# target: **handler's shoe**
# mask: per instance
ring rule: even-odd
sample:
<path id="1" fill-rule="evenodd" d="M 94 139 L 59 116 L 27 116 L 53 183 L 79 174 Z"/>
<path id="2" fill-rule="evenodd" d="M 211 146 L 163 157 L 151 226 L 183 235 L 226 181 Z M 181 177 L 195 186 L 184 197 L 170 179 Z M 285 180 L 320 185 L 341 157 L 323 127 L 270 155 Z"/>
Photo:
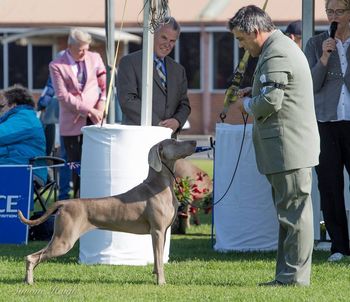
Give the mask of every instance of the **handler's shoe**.
<path id="1" fill-rule="evenodd" d="M 283 283 L 277 280 L 273 280 L 268 282 L 259 283 L 258 286 L 287 286 L 288 284 Z"/>
<path id="2" fill-rule="evenodd" d="M 330 262 L 336 262 L 341 261 L 344 257 L 345 256 L 341 253 L 337 252 L 338 253 L 333 253 L 328 259 L 327 261 Z"/>

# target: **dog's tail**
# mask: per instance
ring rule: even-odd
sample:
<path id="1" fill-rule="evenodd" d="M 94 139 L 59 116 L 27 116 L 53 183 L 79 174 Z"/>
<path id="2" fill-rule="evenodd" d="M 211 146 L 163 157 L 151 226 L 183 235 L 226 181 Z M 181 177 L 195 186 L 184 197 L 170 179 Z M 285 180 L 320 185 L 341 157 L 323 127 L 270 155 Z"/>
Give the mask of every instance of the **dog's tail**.
<path id="1" fill-rule="evenodd" d="M 58 202 L 56 202 L 48 209 L 47 210 L 43 215 L 37 219 L 33 220 L 30 220 L 24 217 L 23 212 L 22 214 L 21 210 L 18 210 L 18 216 L 22 223 L 23 223 L 30 226 L 35 226 L 40 224 L 46 221 L 52 213 L 54 213 L 57 209 L 63 205 L 62 203 Z"/>

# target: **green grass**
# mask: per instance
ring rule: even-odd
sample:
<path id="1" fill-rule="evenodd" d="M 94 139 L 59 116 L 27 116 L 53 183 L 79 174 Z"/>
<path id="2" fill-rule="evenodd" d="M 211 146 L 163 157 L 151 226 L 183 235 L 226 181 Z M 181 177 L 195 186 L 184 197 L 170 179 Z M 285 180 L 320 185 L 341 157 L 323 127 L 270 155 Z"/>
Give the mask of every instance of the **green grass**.
<path id="1" fill-rule="evenodd" d="M 312 284 L 309 288 L 291 287 L 276 288 L 258 287 L 257 283 L 272 280 L 274 276 L 275 262 L 275 252 L 265 253 L 218 253 L 212 249 L 210 215 L 201 215 L 202 226 L 192 226 L 185 235 L 172 235 L 170 257 L 169 263 L 165 265 L 166 285 L 159 287 L 155 283 L 151 265 L 145 266 L 79 265 L 78 260 L 78 243 L 67 255 L 40 264 L 35 271 L 35 283 L 32 287 L 23 284 L 25 269 L 24 256 L 34 252 L 45 246 L 46 242 L 31 242 L 26 246 L 0 245 L 0 301 L 147 301 L 305 301 L 350 301 L 350 259 L 346 259 L 338 263 L 327 263 L 328 252 L 315 251 L 313 256 L 312 277 Z M 211 176 L 213 164 L 211 160 L 193 160 L 196 164 Z"/>
<path id="2" fill-rule="evenodd" d="M 44 246 L 45 242 L 30 242 L 28 246 L 0 245 L 0 301 L 184 301 L 349 301 L 350 286 L 349 259 L 335 264 L 326 263 L 328 253 L 319 251 L 314 253 L 313 263 L 312 286 L 307 288 L 294 287 L 272 288 L 257 287 L 257 283 L 270 280 L 274 277 L 275 253 L 218 253 L 213 250 L 211 245 L 209 216 L 201 216 L 202 225 L 191 227 L 187 235 L 173 235 L 171 242 L 170 261 L 165 266 L 167 285 L 160 287 L 155 284 L 151 265 L 138 267 L 137 266 L 81 265 L 77 263 L 78 251 L 78 243 L 67 255 L 41 264 L 35 271 L 35 283 L 32 287 L 23 284 L 25 268 L 24 256 L 38 250 Z"/>

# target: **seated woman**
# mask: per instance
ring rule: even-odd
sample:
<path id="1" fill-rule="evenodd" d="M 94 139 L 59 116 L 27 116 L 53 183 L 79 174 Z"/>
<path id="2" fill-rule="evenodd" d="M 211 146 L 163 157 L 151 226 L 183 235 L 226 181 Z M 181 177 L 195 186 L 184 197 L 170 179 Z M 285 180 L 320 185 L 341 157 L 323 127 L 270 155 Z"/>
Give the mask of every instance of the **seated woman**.
<path id="1" fill-rule="evenodd" d="M 46 156 L 46 146 L 45 137 L 42 125 L 36 114 L 34 101 L 32 96 L 27 89 L 19 85 L 15 85 L 5 90 L 1 93 L 0 102 L 2 108 L 0 118 L 0 165 L 24 165 L 29 164 L 29 160 L 35 156 Z M 43 168 L 33 170 L 34 175 L 36 175 L 41 183 L 46 183 L 47 177 L 47 169 Z"/>

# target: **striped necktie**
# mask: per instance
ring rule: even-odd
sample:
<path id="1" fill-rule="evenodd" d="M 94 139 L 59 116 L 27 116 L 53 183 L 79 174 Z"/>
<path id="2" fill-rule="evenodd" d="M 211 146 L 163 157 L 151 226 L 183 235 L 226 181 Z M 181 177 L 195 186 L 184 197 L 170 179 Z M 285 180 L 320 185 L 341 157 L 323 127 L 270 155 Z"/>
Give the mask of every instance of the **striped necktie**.
<path id="1" fill-rule="evenodd" d="M 166 76 L 165 74 L 163 62 L 160 59 L 156 58 L 154 60 L 156 64 L 156 69 L 161 81 L 161 83 L 164 89 L 166 90 Z"/>
<path id="2" fill-rule="evenodd" d="M 86 80 L 85 71 L 85 66 L 84 61 L 78 61 L 76 62 L 78 71 L 77 74 L 77 78 L 78 82 L 80 85 L 80 87 L 82 91 L 85 85 Z"/>

